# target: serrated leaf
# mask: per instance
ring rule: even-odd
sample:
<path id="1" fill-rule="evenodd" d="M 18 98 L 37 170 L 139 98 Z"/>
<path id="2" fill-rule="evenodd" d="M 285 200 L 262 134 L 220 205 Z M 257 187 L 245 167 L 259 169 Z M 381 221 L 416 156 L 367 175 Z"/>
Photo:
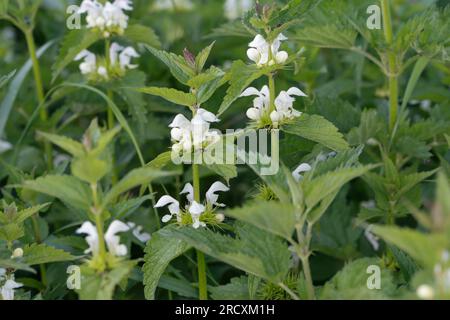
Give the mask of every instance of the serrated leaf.
<path id="1" fill-rule="evenodd" d="M 57 59 L 52 68 L 53 72 L 53 81 L 57 78 L 64 68 L 71 63 L 78 54 L 82 51 L 86 49 L 96 42 L 101 39 L 100 33 L 94 32 L 85 28 L 79 29 L 72 30 L 67 34 L 63 40 L 61 48 Z"/>
<path id="2" fill-rule="evenodd" d="M 154 30 L 146 26 L 138 24 L 129 25 L 125 31 L 123 36 L 130 41 L 134 42 L 141 43 L 157 48 L 161 46 L 160 41 Z"/>
<path id="3" fill-rule="evenodd" d="M 196 57 L 195 60 L 195 62 L 197 69 L 198 72 L 201 72 L 203 69 L 209 56 L 211 51 L 214 46 L 215 42 L 212 43 L 201 51 L 199 53 Z"/>
<path id="4" fill-rule="evenodd" d="M 180 105 L 189 107 L 193 107 L 196 103 L 196 96 L 191 93 L 186 93 L 175 89 L 169 88 L 149 87 L 144 88 L 136 88 L 135 90 L 142 93 L 158 96 L 170 102 Z"/>
<path id="5" fill-rule="evenodd" d="M 75 157 L 83 157 L 85 154 L 84 146 L 79 142 L 67 137 L 43 132 L 39 132 L 38 134 L 52 143 L 56 145 Z"/>
<path id="6" fill-rule="evenodd" d="M 43 244 L 31 244 L 33 245 L 28 245 L 23 248 L 24 253 L 23 256 L 23 262 L 29 265 L 34 265 L 50 263 L 56 262 L 71 261 L 78 258 L 63 250 L 59 249 Z"/>
<path id="7" fill-rule="evenodd" d="M 164 230 L 174 228 L 174 226 L 169 226 L 153 234 L 151 239 L 147 244 L 145 251 L 146 254 L 144 258 L 145 262 L 142 269 L 144 274 L 145 295 L 146 299 L 153 300 L 155 297 L 155 291 L 162 275 L 171 261 L 185 252 L 191 247 L 188 244 L 178 239 L 166 235 Z"/>
<path id="8" fill-rule="evenodd" d="M 35 180 L 24 181 L 21 186 L 25 189 L 34 191 L 39 193 L 43 193 L 59 199 L 69 206 L 86 211 L 91 207 L 91 193 L 89 187 L 84 183 L 75 177 L 64 175 L 59 176 L 53 175 L 46 175 L 48 176 L 41 177 Z"/>
<path id="9" fill-rule="evenodd" d="M 16 261 L 18 260 L 8 259 L 9 260 L 4 259 L 0 259 L 0 268 L 7 269 L 11 269 L 27 271 L 29 272 L 36 273 L 36 271 L 32 268 L 26 264 Z"/>
<path id="10" fill-rule="evenodd" d="M 74 159 L 71 164 L 71 171 L 74 176 L 81 180 L 86 182 L 90 184 L 95 184 L 101 180 L 108 172 L 110 169 L 110 165 L 105 161 L 96 158 L 91 156 L 88 156 L 80 158 Z"/>
<path id="11" fill-rule="evenodd" d="M 183 84 L 187 85 L 188 81 L 195 76 L 195 71 L 185 62 L 184 58 L 175 54 L 156 49 L 150 46 L 145 46 L 149 51 L 169 68 L 172 74 L 177 80 Z"/>
<path id="12" fill-rule="evenodd" d="M 441 256 L 447 245 L 447 240 L 444 234 L 426 234 L 410 229 L 393 226 L 373 226 L 372 231 L 375 234 L 379 236 L 384 240 L 394 245 L 403 250 L 423 266 L 433 268 L 438 261 L 440 261 Z"/>
<path id="13" fill-rule="evenodd" d="M 229 209 L 225 211 L 226 215 L 236 219 L 253 225 L 268 232 L 286 239 L 291 239 L 295 228 L 295 209 L 290 203 L 282 203 L 274 201 L 256 201 L 258 202 L 249 203 L 240 208 Z"/>
<path id="14" fill-rule="evenodd" d="M 355 30 L 342 28 L 342 27 L 334 25 L 321 25 L 319 26 L 308 26 L 304 28 L 299 28 L 296 34 L 295 39 L 299 41 L 301 44 L 305 44 L 316 47 L 323 48 L 348 49 L 353 47 L 357 37 L 357 33 Z"/>
<path id="15" fill-rule="evenodd" d="M 249 288 L 248 284 L 249 280 L 247 276 L 238 277 L 232 278 L 228 284 L 214 287 L 210 287 L 209 289 L 211 293 L 211 297 L 215 300 L 251 300 L 249 293 Z"/>
<path id="16" fill-rule="evenodd" d="M 301 137 L 321 144 L 333 150 L 338 151 L 348 149 L 349 145 L 344 139 L 343 136 L 333 124 L 321 116 L 303 114 L 292 123 L 291 123 L 282 127 L 282 130 L 288 133 L 300 136 Z"/>
<path id="17" fill-rule="evenodd" d="M 22 223 L 27 219 L 40 211 L 48 207 L 49 207 L 50 203 L 46 203 L 44 204 L 38 205 L 19 211 L 15 217 L 14 218 L 14 223 Z"/>

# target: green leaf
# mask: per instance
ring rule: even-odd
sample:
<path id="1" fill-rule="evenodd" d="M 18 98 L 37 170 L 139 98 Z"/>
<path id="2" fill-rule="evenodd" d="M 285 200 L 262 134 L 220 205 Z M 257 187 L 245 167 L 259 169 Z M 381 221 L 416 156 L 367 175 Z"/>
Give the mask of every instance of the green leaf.
<path id="1" fill-rule="evenodd" d="M 147 94 L 158 96 L 170 102 L 180 105 L 189 107 L 193 107 L 196 103 L 196 97 L 191 93 L 186 93 L 175 89 L 167 88 L 149 87 L 144 88 L 139 88 L 135 89 L 136 91 Z"/>
<path id="2" fill-rule="evenodd" d="M 228 284 L 215 287 L 210 287 L 209 289 L 211 293 L 211 297 L 215 300 L 251 300 L 249 292 L 249 280 L 247 276 L 241 276 L 239 277 L 232 278 Z"/>
<path id="3" fill-rule="evenodd" d="M 259 68 L 255 65 L 246 65 L 243 61 L 239 60 L 234 62 L 229 73 L 225 77 L 230 80 L 230 86 L 227 90 L 226 95 L 219 109 L 218 114 L 219 115 L 223 114 L 231 105 L 251 83 L 262 76 L 266 72 Z"/>
<path id="4" fill-rule="evenodd" d="M 345 299 L 356 300 L 360 299 L 362 300 L 373 299 L 378 300 L 391 298 L 396 293 L 397 285 L 393 275 L 390 270 L 382 266 L 381 261 L 375 258 L 363 258 L 354 261 L 348 264 L 329 281 L 324 286 L 320 295 L 320 299 L 329 300 Z M 379 290 L 368 288 L 368 281 L 371 276 L 376 276 L 371 269 L 367 269 L 372 266 L 380 270 L 379 276 L 381 281 Z"/>
<path id="5" fill-rule="evenodd" d="M 392 244 L 403 250 L 419 263 L 423 266 L 433 268 L 440 260 L 442 253 L 446 248 L 447 244 L 447 240 L 444 234 L 426 234 L 410 229 L 402 228 L 394 226 L 373 226 L 372 232 Z"/>
<path id="6" fill-rule="evenodd" d="M 6 85 L 11 78 L 15 75 L 16 71 L 15 70 L 13 71 L 8 74 L 4 76 L 1 76 L 0 79 L 0 89 L 5 85 Z"/>
<path id="7" fill-rule="evenodd" d="M 159 178 L 168 176 L 173 175 L 173 173 L 167 172 L 162 171 L 147 167 L 143 167 L 131 171 L 110 190 L 105 196 L 102 203 L 102 206 L 105 207 L 111 203 L 121 194 L 135 187 L 150 183 L 152 181 Z"/>
<path id="8" fill-rule="evenodd" d="M 157 48 L 161 46 L 160 41 L 154 30 L 146 26 L 138 24 L 134 24 L 128 26 L 124 33 L 123 37 L 130 41 L 134 42 L 141 43 Z"/>
<path id="9" fill-rule="evenodd" d="M 188 81 L 195 76 L 195 72 L 186 62 L 183 57 L 179 56 L 175 54 L 166 52 L 161 50 L 158 50 L 150 46 L 145 46 L 149 51 L 169 68 L 172 74 L 177 80 L 183 84 L 187 85 Z"/>
<path id="10" fill-rule="evenodd" d="M 115 289 L 122 281 L 128 277 L 137 262 L 135 261 L 124 261 L 112 270 L 100 274 L 84 265 L 81 270 L 82 277 L 81 278 L 81 288 L 78 292 L 80 300 L 111 300 L 113 297 Z"/>
<path id="11" fill-rule="evenodd" d="M 163 229 L 167 238 L 173 237 L 181 240 L 193 246 L 197 249 L 211 256 L 246 272 L 276 283 L 282 282 L 288 273 L 291 255 L 286 244 L 281 239 L 253 226 L 241 224 L 237 224 L 236 229 L 237 238 L 233 238 L 205 229 L 196 230 L 190 227 L 174 229 Z"/>
<path id="12" fill-rule="evenodd" d="M 4 0 L 0 2 L 0 19 L 1 17 L 1 16 L 6 14 L 8 10 L 9 0 Z"/>
<path id="13" fill-rule="evenodd" d="M 23 83 L 27 75 L 32 67 L 32 62 L 30 58 L 27 61 L 17 73 L 11 83 L 7 92 L 0 105 L 0 136 L 3 136 L 4 130 L 16 98 Z M 41 57 L 55 42 L 53 41 L 49 41 L 38 49 L 36 53 L 37 57 Z"/>
<path id="14" fill-rule="evenodd" d="M 150 162 L 146 164 L 146 167 L 150 167 L 156 170 L 158 169 L 162 169 L 163 168 L 170 163 L 172 158 L 170 150 L 159 155 L 154 159 Z"/>
<path id="15" fill-rule="evenodd" d="M 166 229 L 172 230 L 175 226 L 171 225 L 153 234 L 151 239 L 147 244 L 145 251 L 145 262 L 143 266 L 145 293 L 145 298 L 151 300 L 155 299 L 155 291 L 162 275 L 171 261 L 185 252 L 191 247 L 188 244 L 178 239 L 166 235 L 165 232 Z"/>
<path id="16" fill-rule="evenodd" d="M 16 223 L 22 223 L 27 219 L 40 211 L 49 207 L 50 203 L 46 203 L 44 204 L 38 205 L 19 211 L 15 217 L 14 218 L 13 222 Z"/>
<path id="17" fill-rule="evenodd" d="M 36 192 L 43 193 L 59 199 L 69 206 L 86 211 L 91 207 L 91 191 L 87 185 L 75 177 L 64 175 L 59 176 L 53 175 L 47 175 L 47 176 L 32 180 L 24 181 L 22 185 L 23 189 L 32 190 Z"/>
<path id="18" fill-rule="evenodd" d="M 9 260 L 4 259 L 0 259 L 0 268 L 7 269 L 11 269 L 27 271 L 29 272 L 36 273 L 36 271 L 32 268 L 26 264 L 19 262 L 15 259 L 7 259 Z"/>
<path id="19" fill-rule="evenodd" d="M 420 57 L 415 64 L 407 85 L 403 99 L 401 107 L 401 110 L 405 110 L 406 107 L 410 99 L 418 81 L 422 73 L 430 61 L 430 58 L 425 56 L 426 57 Z"/>
<path id="20" fill-rule="evenodd" d="M 355 43 L 357 37 L 357 33 L 354 29 L 349 29 L 336 25 L 322 25 L 318 26 L 307 26 L 304 28 L 299 28 L 296 33 L 295 40 L 298 40 L 302 44 L 306 44 L 314 47 L 325 48 L 345 49 L 349 49 L 353 47 Z"/>
<path id="21" fill-rule="evenodd" d="M 348 182 L 358 177 L 363 175 L 375 166 L 362 166 L 351 168 L 342 168 L 322 175 L 310 181 L 304 179 L 302 184 L 304 188 L 305 200 L 307 207 L 312 209 L 327 197 L 334 194 L 342 188 Z M 316 216 L 314 220 L 318 220 Z"/>
<path id="22" fill-rule="evenodd" d="M 80 158 L 74 159 L 71 164 L 71 170 L 73 175 L 81 180 L 86 182 L 90 184 L 95 184 L 101 180 L 108 172 L 110 169 L 110 165 L 105 161 L 96 158 L 91 156 L 88 156 Z"/>
<path id="23" fill-rule="evenodd" d="M 190 283 L 186 280 L 181 280 L 173 277 L 162 275 L 159 281 L 159 287 L 170 291 L 179 295 L 183 297 L 190 298 L 198 299 L 198 290 Z"/>
<path id="24" fill-rule="evenodd" d="M 321 144 L 333 150 L 338 151 L 344 150 L 349 147 L 348 143 L 344 140 L 343 136 L 333 124 L 321 116 L 302 114 L 303 115 L 292 123 L 282 127 L 282 130 L 288 133 L 300 136 L 301 137 Z"/>
<path id="25" fill-rule="evenodd" d="M 101 39 L 100 33 L 84 28 L 82 29 L 78 29 L 72 30 L 67 34 L 63 40 L 58 57 L 56 61 L 52 67 L 53 73 L 53 80 L 54 82 L 64 68 L 71 63 L 78 54 L 82 51 L 86 49 L 96 42 Z"/>
<path id="26" fill-rule="evenodd" d="M 34 265 L 50 263 L 56 262 L 71 261 L 78 258 L 63 250 L 59 249 L 43 244 L 31 244 L 33 245 L 28 245 L 23 248 L 24 253 L 23 258 L 24 263 L 30 265 Z"/>
<path id="27" fill-rule="evenodd" d="M 196 57 L 195 60 L 198 73 L 199 71 L 200 73 L 203 69 L 209 56 L 212 49 L 214 47 L 215 41 L 201 51 Z"/>
<path id="28" fill-rule="evenodd" d="M 85 153 L 84 146 L 80 143 L 79 142 L 67 137 L 43 132 L 38 132 L 39 136 L 41 136 L 61 148 L 75 157 L 81 157 L 85 156 Z"/>
<path id="29" fill-rule="evenodd" d="M 247 204 L 240 208 L 229 209 L 225 211 L 226 215 L 236 219 L 253 225 L 268 232 L 286 239 L 291 239 L 295 228 L 295 209 L 290 203 L 282 203 L 274 201 L 258 201 Z"/>

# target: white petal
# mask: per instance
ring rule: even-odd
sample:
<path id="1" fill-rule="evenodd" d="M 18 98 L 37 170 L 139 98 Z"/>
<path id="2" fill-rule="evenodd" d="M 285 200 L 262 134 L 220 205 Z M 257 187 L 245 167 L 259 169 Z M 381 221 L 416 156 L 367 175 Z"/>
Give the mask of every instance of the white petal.
<path id="1" fill-rule="evenodd" d="M 187 194 L 187 196 L 186 197 L 190 204 L 191 203 L 194 201 L 194 190 L 192 185 L 193 184 L 187 183 L 184 187 L 180 194 Z"/>
<path id="2" fill-rule="evenodd" d="M 89 51 L 88 50 L 84 50 L 82 51 L 78 54 L 75 56 L 74 61 L 78 61 L 86 57 L 94 55 Z"/>
<path id="3" fill-rule="evenodd" d="M 285 51 L 281 51 L 277 53 L 276 54 L 276 58 L 275 56 L 276 61 L 278 64 L 282 64 L 286 62 L 288 60 L 288 56 L 289 57 L 287 52 Z"/>
<path id="4" fill-rule="evenodd" d="M 262 35 L 258 34 L 254 39 L 253 41 L 249 43 L 249 47 L 258 48 L 264 46 L 268 44 L 267 42 Z"/>
<path id="5" fill-rule="evenodd" d="M 217 182 L 213 183 L 207 192 L 206 195 L 207 202 L 212 205 L 221 206 L 225 206 L 224 204 L 218 203 L 217 204 L 218 196 L 215 192 L 225 192 L 229 191 L 229 188 L 221 182 Z"/>
<path id="6" fill-rule="evenodd" d="M 166 223 L 170 221 L 172 219 L 172 215 L 164 215 L 162 218 L 162 222 Z"/>
<path id="7" fill-rule="evenodd" d="M 280 33 L 277 38 L 277 40 L 281 41 L 288 40 L 288 38 L 284 35 L 281 33 Z"/>
<path id="8" fill-rule="evenodd" d="M 163 207 L 167 205 L 169 205 L 169 211 L 173 214 L 179 214 L 180 211 L 179 206 L 179 202 L 175 199 L 170 196 L 166 195 L 162 197 L 161 197 L 157 203 L 156 202 L 155 208 L 158 208 Z"/>
<path id="9" fill-rule="evenodd" d="M 270 115 L 270 117 L 273 123 L 277 123 L 282 120 L 283 117 L 281 113 L 276 111 L 272 111 Z"/>
<path id="10" fill-rule="evenodd" d="M 80 228 L 76 230 L 77 235 L 78 234 L 88 234 L 85 238 L 86 242 L 87 242 L 89 247 L 85 252 L 86 254 L 91 253 L 95 255 L 98 253 L 99 243 L 98 235 L 96 227 L 90 222 L 84 222 Z"/>
<path id="11" fill-rule="evenodd" d="M 252 120 L 256 120 L 255 121 L 259 120 L 261 116 L 260 111 L 259 109 L 255 108 L 249 108 L 246 113 L 247 117 Z"/>
<path id="12" fill-rule="evenodd" d="M 124 49 L 124 47 L 123 47 L 118 44 L 114 42 L 111 46 L 110 49 L 109 56 L 110 54 L 110 61 L 112 65 L 115 65 L 117 62 L 118 54 L 120 51 Z"/>
<path id="13" fill-rule="evenodd" d="M 119 233 L 129 231 L 129 226 L 122 222 L 117 220 L 114 220 L 109 227 L 105 235 L 105 239 L 108 250 L 112 255 L 117 256 L 125 256 L 127 253 L 127 247 L 120 243 L 120 237 L 116 235 Z"/>
<path id="14" fill-rule="evenodd" d="M 177 127 L 178 128 L 189 128 L 191 124 L 191 123 L 184 115 L 180 114 L 178 114 L 169 126 L 171 128 Z"/>
<path id="15" fill-rule="evenodd" d="M 261 56 L 260 52 L 256 49 L 255 48 L 251 48 L 247 50 L 247 54 L 248 58 L 257 64 L 259 64 L 260 60 L 261 60 Z"/>
<path id="16" fill-rule="evenodd" d="M 201 109 L 198 109 L 196 114 L 200 116 L 204 121 L 209 122 L 220 122 L 220 121 L 216 116 L 216 115 L 204 109 L 200 108 Z"/>
<path id="17" fill-rule="evenodd" d="M 248 87 L 250 88 L 245 89 L 240 96 L 241 97 L 256 96 L 260 96 L 260 91 L 253 87 Z"/>
<path id="18" fill-rule="evenodd" d="M 292 174 L 295 180 L 298 182 L 303 178 L 301 174 L 302 173 L 307 172 L 312 170 L 312 168 L 309 164 L 305 163 L 302 163 L 294 170 Z"/>
<path id="19" fill-rule="evenodd" d="M 202 205 L 198 203 L 195 201 L 194 200 L 189 208 L 189 211 L 190 213 L 195 215 L 199 215 L 204 212 L 206 208 Z"/>
<path id="20" fill-rule="evenodd" d="M 289 95 L 291 95 L 307 97 L 307 95 L 302 91 L 298 88 L 294 87 L 293 87 L 291 88 L 287 91 L 288 96 Z"/>
<path id="21" fill-rule="evenodd" d="M 113 4 L 115 6 L 121 9 L 126 10 L 133 10 L 132 3 L 132 1 L 130 0 L 115 0 Z"/>
<path id="22" fill-rule="evenodd" d="M 105 235 L 105 239 L 107 237 L 111 237 L 117 234 L 117 233 L 126 232 L 130 230 L 130 227 L 126 224 L 118 220 L 114 220 L 110 225 Z"/>

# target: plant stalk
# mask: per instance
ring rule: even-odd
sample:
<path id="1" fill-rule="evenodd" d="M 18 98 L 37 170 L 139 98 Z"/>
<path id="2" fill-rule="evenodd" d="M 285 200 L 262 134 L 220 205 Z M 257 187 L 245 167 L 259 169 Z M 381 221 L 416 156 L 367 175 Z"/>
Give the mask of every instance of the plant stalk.
<path id="1" fill-rule="evenodd" d="M 384 33 L 386 42 L 388 46 L 388 69 L 389 91 L 389 99 L 390 103 L 389 112 L 389 127 L 391 132 L 393 131 L 397 122 L 398 110 L 398 86 L 397 63 L 396 54 L 392 51 L 393 37 L 391 10 L 389 0 L 381 0 L 382 11 L 383 17 Z"/>
<path id="2" fill-rule="evenodd" d="M 206 263 L 204 254 L 200 251 L 196 249 L 197 259 L 198 276 L 199 294 L 199 300 L 208 300 L 207 286 Z M 198 164 L 192 164 L 193 183 L 194 193 L 194 200 L 200 204 L 200 185 L 199 168 Z"/>
<path id="3" fill-rule="evenodd" d="M 36 94 L 38 99 L 39 105 L 43 105 L 45 100 L 45 96 L 42 79 L 40 67 L 38 59 L 36 53 L 36 47 L 34 39 L 32 30 L 24 30 L 24 34 L 26 39 L 28 49 L 31 61 L 32 61 L 33 71 L 36 89 Z M 51 143 L 48 141 L 44 141 L 44 148 L 46 156 L 47 166 L 48 170 L 51 170 L 53 167 L 53 159 L 52 155 L 53 151 Z M 48 114 L 46 108 L 41 108 L 39 113 L 41 122 L 45 124 L 48 120 Z"/>

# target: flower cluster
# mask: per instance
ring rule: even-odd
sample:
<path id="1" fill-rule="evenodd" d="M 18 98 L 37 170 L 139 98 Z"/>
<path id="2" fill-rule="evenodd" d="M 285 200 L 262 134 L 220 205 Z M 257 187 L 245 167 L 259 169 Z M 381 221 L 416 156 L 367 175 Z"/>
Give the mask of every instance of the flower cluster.
<path id="1" fill-rule="evenodd" d="M 265 124 L 270 123 L 274 125 L 278 125 L 286 121 L 299 117 L 302 113 L 293 108 L 293 104 L 296 100 L 291 96 L 299 96 L 306 97 L 306 94 L 299 89 L 294 87 L 291 88 L 287 91 L 281 91 L 277 98 L 274 101 L 274 110 L 271 109 L 271 99 L 269 89 L 266 85 L 260 91 L 252 87 L 247 88 L 239 97 L 257 96 L 253 102 L 253 106 L 247 110 L 247 117 L 252 120 Z"/>
<path id="2" fill-rule="evenodd" d="M 89 80 L 94 81 L 106 81 L 110 79 L 124 76 L 127 69 L 133 69 L 137 68 L 137 65 L 131 64 L 131 59 L 140 57 L 140 56 L 133 47 L 123 47 L 116 43 L 112 43 L 110 47 L 108 59 L 103 58 L 99 58 L 93 53 L 87 50 L 84 50 L 77 55 L 74 60 L 77 61 L 83 60 L 79 67 L 82 74 L 88 76 Z"/>
<path id="3" fill-rule="evenodd" d="M 271 66 L 275 64 L 283 64 L 287 61 L 288 57 L 288 53 L 285 51 L 279 51 L 281 45 L 281 41 L 289 39 L 282 34 L 279 34 L 272 43 L 267 42 L 263 36 L 258 34 L 253 41 L 249 43 L 249 48 L 247 52 L 247 55 L 249 59 L 256 63 L 257 67 Z"/>
<path id="4" fill-rule="evenodd" d="M 180 114 L 177 115 L 169 126 L 171 129 L 171 137 L 174 142 L 171 150 L 178 155 L 181 154 L 187 154 L 202 150 L 208 146 L 217 142 L 220 140 L 220 134 L 216 131 L 210 129 L 210 124 L 221 121 L 212 113 L 200 108 L 197 111 L 193 118 L 189 121 L 184 115 Z"/>
<path id="5" fill-rule="evenodd" d="M 6 269 L 0 268 L 0 300 L 14 300 L 15 289 L 22 288 L 23 284 L 16 282 L 15 279 L 14 273 L 10 272 Z M 23 251 L 20 247 L 14 250 L 14 251 L 11 257 L 12 259 L 19 258 L 23 256 Z"/>
<path id="6" fill-rule="evenodd" d="M 128 26 L 128 17 L 124 11 L 129 11 L 133 9 L 131 0 L 116 0 L 112 3 L 108 1 L 104 4 L 101 3 L 96 0 L 83 0 L 78 13 L 81 14 L 87 13 L 86 17 L 87 27 L 100 31 L 104 37 L 109 37 L 114 34 L 118 34 L 121 35 Z"/>
<path id="7" fill-rule="evenodd" d="M 179 201 L 168 195 L 161 197 L 155 206 L 155 208 L 168 207 L 170 214 L 163 216 L 162 220 L 165 224 L 170 221 L 175 217 L 177 222 L 182 225 L 192 225 L 193 228 L 197 229 L 201 227 L 206 227 L 208 224 L 215 225 L 222 222 L 225 217 L 221 214 L 217 214 L 214 212 L 216 207 L 224 207 L 225 205 L 221 203 L 218 203 L 218 197 L 217 192 L 224 192 L 229 191 L 229 188 L 220 182 L 214 182 L 206 193 L 206 205 L 201 204 L 194 200 L 194 191 L 193 187 L 190 183 L 186 184 L 180 194 L 185 194 L 188 202 L 183 211 L 182 208 L 181 210 Z"/>
<path id="8" fill-rule="evenodd" d="M 225 17 L 230 20 L 235 20 L 241 17 L 246 12 L 250 10 L 254 4 L 254 0 L 226 0 L 224 7 L 224 9 Z"/>
<path id="9" fill-rule="evenodd" d="M 122 257 L 127 255 L 127 247 L 120 243 L 120 237 L 116 234 L 129 231 L 130 227 L 126 224 L 120 221 L 116 220 L 111 223 L 104 236 L 105 241 L 109 252 L 112 256 L 117 257 Z M 80 228 L 76 230 L 76 233 L 81 234 L 85 234 L 87 235 L 85 239 L 88 244 L 89 248 L 85 251 L 85 255 L 91 253 L 95 258 L 99 253 L 99 237 L 97 229 L 95 225 L 88 221 L 89 222 L 84 222 Z"/>

